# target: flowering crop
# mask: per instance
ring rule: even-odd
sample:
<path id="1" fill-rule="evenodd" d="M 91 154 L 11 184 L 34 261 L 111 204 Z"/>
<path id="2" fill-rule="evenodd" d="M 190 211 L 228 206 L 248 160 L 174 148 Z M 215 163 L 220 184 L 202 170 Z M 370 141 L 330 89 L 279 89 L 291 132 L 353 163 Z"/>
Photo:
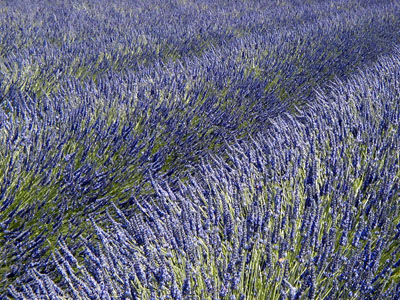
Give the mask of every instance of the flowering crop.
<path id="1" fill-rule="evenodd" d="M 400 188 L 400 51 L 397 45 L 400 39 L 400 6 L 392 1 L 295 1 L 201 1 L 88 1 L 0 1 L 0 219 L 0 299 L 400 299 Z"/>

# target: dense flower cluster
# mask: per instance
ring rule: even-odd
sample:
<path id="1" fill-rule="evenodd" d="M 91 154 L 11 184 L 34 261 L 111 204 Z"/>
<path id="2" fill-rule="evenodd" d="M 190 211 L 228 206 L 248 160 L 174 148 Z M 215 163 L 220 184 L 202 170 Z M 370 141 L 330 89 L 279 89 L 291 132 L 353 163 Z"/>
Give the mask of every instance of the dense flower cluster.
<path id="1" fill-rule="evenodd" d="M 400 299 L 400 50 L 395 45 L 400 41 L 400 6 L 392 1 L 285 1 L 158 1 L 72 1 L 0 1 L 0 298 L 11 299 L 314 299 Z"/>

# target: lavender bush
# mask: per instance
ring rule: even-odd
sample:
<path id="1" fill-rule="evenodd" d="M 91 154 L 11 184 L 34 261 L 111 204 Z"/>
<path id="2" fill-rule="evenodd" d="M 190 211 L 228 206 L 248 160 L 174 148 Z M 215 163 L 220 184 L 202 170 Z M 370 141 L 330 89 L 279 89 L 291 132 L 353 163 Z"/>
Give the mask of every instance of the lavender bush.
<path id="1" fill-rule="evenodd" d="M 113 1 L 20 1 L 0 3 L 0 141 L 0 298 L 10 299 L 400 299 L 399 191 L 400 103 L 399 5 L 390 1 L 311 1 L 307 3 L 297 1 Z"/>

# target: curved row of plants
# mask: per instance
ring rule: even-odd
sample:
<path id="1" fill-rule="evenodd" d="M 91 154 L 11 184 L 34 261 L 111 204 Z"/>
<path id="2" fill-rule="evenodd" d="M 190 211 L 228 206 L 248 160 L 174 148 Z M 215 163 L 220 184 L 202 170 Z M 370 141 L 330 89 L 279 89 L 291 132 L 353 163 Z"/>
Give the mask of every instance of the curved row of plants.
<path id="1" fill-rule="evenodd" d="M 304 188 L 296 183 L 309 167 L 302 156 L 303 167 L 294 167 L 293 157 L 270 153 L 276 138 L 285 139 L 296 133 L 300 136 L 285 146 L 305 155 L 310 146 L 310 162 L 320 144 L 315 140 L 308 141 L 307 137 L 315 124 L 310 122 L 311 116 L 299 118 L 297 107 L 312 106 L 307 111 L 322 115 L 313 90 L 336 77 L 344 80 L 360 67 L 374 64 L 379 56 L 390 53 L 394 44 L 399 41 L 399 6 L 390 2 L 329 1 L 304 5 L 254 1 L 252 8 L 240 2 L 236 5 L 208 1 L 126 2 L 105 6 L 102 1 L 35 1 L 28 3 L 21 1 L 12 5 L 0 4 L 2 33 L 0 56 L 0 254 L 0 295 L 22 297 L 102 299 L 107 296 L 124 298 L 120 278 L 139 299 L 144 299 L 152 293 L 169 294 L 163 287 L 183 293 L 183 275 L 180 262 L 199 248 L 188 250 L 182 241 L 193 234 L 180 225 L 182 221 L 207 226 L 207 212 L 217 207 L 227 215 L 225 222 L 234 217 L 230 201 L 241 200 L 254 192 L 250 186 L 242 193 L 230 189 L 224 197 L 233 199 L 219 203 L 218 184 L 201 178 L 209 172 L 223 172 L 206 178 L 228 178 L 235 188 L 254 176 L 271 180 L 259 186 L 264 192 L 260 199 L 269 199 L 279 192 L 296 191 L 301 202 L 307 193 L 316 194 L 317 187 Z M 115 231 L 124 217 L 151 234 L 152 218 L 160 219 L 159 229 L 175 226 L 183 239 L 175 245 L 172 240 L 153 240 L 150 247 L 162 249 L 157 255 L 142 247 L 149 238 L 145 233 L 126 234 L 135 254 L 132 258 L 122 245 L 116 258 L 125 260 L 125 253 L 138 270 L 153 270 L 152 260 L 156 255 L 171 278 L 164 283 L 155 283 L 151 276 L 126 278 L 127 271 L 118 260 L 114 269 L 97 269 L 90 261 L 84 262 L 85 253 L 111 255 L 107 243 L 100 244 L 102 231 L 106 230 L 111 240 L 118 239 Z M 210 252 L 213 242 L 206 237 L 202 237 L 206 254 L 204 265 L 212 266 L 211 291 L 204 290 L 210 297 L 224 286 L 231 295 L 247 297 L 266 283 L 265 278 L 252 275 L 237 290 L 225 282 L 221 256 Z M 240 156 L 230 162 L 230 151 L 248 151 L 265 161 L 264 169 L 243 175 Z M 259 267 L 251 258 L 253 251 L 234 244 L 236 229 L 230 233 L 216 216 L 212 234 L 224 239 L 227 234 L 232 245 L 222 243 L 225 253 L 232 246 L 250 255 L 249 269 Z M 282 176 L 283 160 L 293 167 L 286 186 L 276 178 Z M 262 288 L 264 295 L 278 296 L 283 290 L 271 283 Z M 296 276 L 305 267 L 292 258 L 292 262 L 298 269 L 288 281 L 294 286 L 302 286 Z M 169 242 L 176 248 L 169 260 L 160 256 Z M 193 203 L 183 208 L 180 199 L 194 192 Z M 281 117 L 280 125 L 298 124 L 278 134 L 275 123 Z M 86 276 L 107 287 L 99 289 L 84 280 Z M 68 267 L 64 260 L 74 257 L 79 266 Z M 242 207 L 237 213 L 247 217 L 252 208 Z M 184 297 L 201 295 L 203 289 L 196 288 Z M 337 149 L 353 149 L 352 141 L 347 141 Z M 392 164 L 385 160 L 365 171 L 376 172 L 375 166 Z M 341 177 L 350 176 L 343 161 Z M 394 294 L 394 282 L 383 287 Z M 232 225 L 240 228 L 243 220 L 238 217 Z M 195 259 L 184 269 L 192 273 L 192 264 L 200 262 Z M 197 212 L 191 222 L 189 210 L 194 208 Z M 326 114 L 337 116 L 334 105 Z M 333 275 L 332 284 L 340 285 L 340 280 Z M 376 294 L 382 293 L 382 287 L 375 284 Z M 295 201 L 286 194 L 287 206 Z M 253 233 L 269 234 L 257 227 Z M 61 278 L 72 278 L 72 286 Z M 362 132 L 353 125 L 350 132 Z M 259 136 L 254 143 L 249 136 Z M 273 133 L 276 137 L 260 138 Z M 209 164 L 211 169 L 199 170 Z M 276 228 L 270 221 L 268 228 Z M 124 224 L 124 231 L 132 226 Z M 331 189 L 342 189 L 338 184 Z"/>
<path id="2" fill-rule="evenodd" d="M 143 203 L 134 202 L 135 214 L 120 210 L 113 202 L 107 209 L 105 219 L 95 221 L 98 213 L 89 214 L 87 226 L 92 226 L 94 233 L 90 238 L 77 238 L 73 246 L 67 246 L 66 237 L 57 239 L 58 248 L 50 256 L 56 268 L 43 272 L 31 267 L 26 277 L 30 279 L 19 292 L 11 286 L 8 291 L 16 299 L 322 299 L 398 299 L 400 292 L 399 274 L 400 270 L 400 154 L 400 48 L 395 55 L 382 57 L 375 65 L 351 77 L 345 82 L 337 81 L 331 85 L 328 93 L 320 92 L 315 102 L 301 115 L 295 117 L 289 114 L 275 118 L 268 130 L 255 136 L 249 143 L 237 143 L 228 147 L 224 155 L 211 155 L 200 164 L 198 171 L 185 182 L 179 181 L 179 189 L 173 192 L 167 182 L 153 178 L 151 182 L 156 194 Z"/>

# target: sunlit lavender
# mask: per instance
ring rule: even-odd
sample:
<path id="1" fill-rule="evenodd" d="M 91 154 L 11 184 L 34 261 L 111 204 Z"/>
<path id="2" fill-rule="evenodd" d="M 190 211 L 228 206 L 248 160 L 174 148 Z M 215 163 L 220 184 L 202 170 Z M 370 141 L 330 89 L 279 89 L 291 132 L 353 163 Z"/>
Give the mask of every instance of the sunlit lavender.
<path id="1" fill-rule="evenodd" d="M 400 300 L 400 2 L 387 0 L 311 0 L 305 1 L 293 0 L 110 0 L 0 0 L 0 300 L 11 300 L 217 300 Z"/>

